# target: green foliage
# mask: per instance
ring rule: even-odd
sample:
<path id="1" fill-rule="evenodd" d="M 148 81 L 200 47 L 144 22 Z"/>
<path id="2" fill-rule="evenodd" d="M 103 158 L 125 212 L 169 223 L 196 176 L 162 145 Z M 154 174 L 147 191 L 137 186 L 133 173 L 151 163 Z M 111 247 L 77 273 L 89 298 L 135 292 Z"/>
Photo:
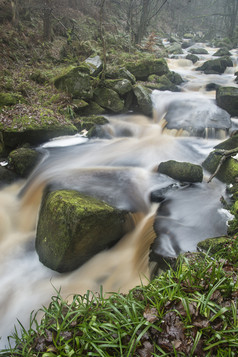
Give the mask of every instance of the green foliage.
<path id="1" fill-rule="evenodd" d="M 180 257 L 176 270 L 169 269 L 146 286 L 137 286 L 126 295 L 114 293 L 107 297 L 101 291 L 99 295 L 88 292 L 83 296 L 75 295 L 71 303 L 66 303 L 59 294 L 53 297 L 49 307 L 42 309 L 44 316 L 41 322 L 37 322 L 37 316 L 32 313 L 29 331 L 22 327 L 21 334 L 15 332 L 11 339 L 13 347 L 9 349 L 10 356 L 42 356 L 46 357 L 67 356 L 140 356 L 145 355 L 168 356 L 235 356 L 238 346 L 237 298 L 238 294 L 237 269 L 223 261 L 199 254 Z"/>

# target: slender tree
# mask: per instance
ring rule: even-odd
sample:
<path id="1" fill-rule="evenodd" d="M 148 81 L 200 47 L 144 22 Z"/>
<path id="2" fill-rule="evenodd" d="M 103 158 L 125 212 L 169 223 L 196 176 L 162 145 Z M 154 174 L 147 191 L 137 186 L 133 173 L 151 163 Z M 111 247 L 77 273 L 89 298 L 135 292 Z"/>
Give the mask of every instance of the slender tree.
<path id="1" fill-rule="evenodd" d="M 52 17 L 51 15 L 52 11 L 52 7 L 51 0 L 44 0 L 43 17 L 43 38 L 46 42 L 47 41 L 51 40 L 52 32 Z"/>

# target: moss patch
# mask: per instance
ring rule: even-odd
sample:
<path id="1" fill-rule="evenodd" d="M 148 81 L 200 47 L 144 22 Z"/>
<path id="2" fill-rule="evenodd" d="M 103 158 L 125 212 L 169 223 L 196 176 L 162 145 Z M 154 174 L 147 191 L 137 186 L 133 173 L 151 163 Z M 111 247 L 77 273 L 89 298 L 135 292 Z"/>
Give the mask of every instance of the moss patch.
<path id="1" fill-rule="evenodd" d="M 45 194 L 40 211 L 39 220 L 37 229 L 36 248 L 40 258 L 41 262 L 50 268 L 61 272 L 70 271 L 78 267 L 84 263 L 95 254 L 118 240 L 123 235 L 124 231 L 125 212 L 120 211 L 101 201 L 91 197 L 81 194 L 77 191 L 61 190 Z"/>

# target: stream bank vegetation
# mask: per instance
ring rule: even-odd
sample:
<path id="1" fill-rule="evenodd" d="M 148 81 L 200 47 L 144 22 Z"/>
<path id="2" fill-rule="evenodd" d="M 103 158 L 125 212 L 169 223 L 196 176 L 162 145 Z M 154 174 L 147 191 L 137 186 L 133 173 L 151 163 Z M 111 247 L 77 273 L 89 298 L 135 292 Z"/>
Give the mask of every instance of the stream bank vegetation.
<path id="1" fill-rule="evenodd" d="M 8 339 L 12 347 L 7 351 L 2 351 L 1 355 L 14 357 L 19 356 L 29 357 L 38 356 L 46 357 L 67 356 L 73 357 L 80 356 L 142 356 L 235 356 L 238 348 L 238 316 L 237 312 L 238 290 L 237 272 L 238 268 L 238 238 L 235 236 L 211 257 L 209 253 L 187 253 L 179 257 L 175 268 L 170 267 L 165 271 L 145 286 L 141 285 L 134 288 L 127 294 L 116 293 L 104 294 L 103 290 L 96 295 L 89 291 L 84 295 L 73 295 L 71 303 L 65 302 L 58 291 L 52 299 L 49 307 L 44 307 L 37 313 L 31 313 L 30 327 L 26 329 L 21 324 L 21 332 L 16 332 Z M 40 322 L 36 319 L 39 312 L 44 314 Z"/>

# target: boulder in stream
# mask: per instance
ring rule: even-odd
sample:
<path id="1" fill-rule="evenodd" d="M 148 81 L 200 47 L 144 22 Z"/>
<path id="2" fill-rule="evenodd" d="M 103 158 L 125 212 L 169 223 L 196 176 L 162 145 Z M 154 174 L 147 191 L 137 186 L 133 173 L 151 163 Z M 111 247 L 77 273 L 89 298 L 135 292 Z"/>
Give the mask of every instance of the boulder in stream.
<path id="1" fill-rule="evenodd" d="M 45 193 L 42 201 L 37 228 L 36 243 L 36 250 L 39 256 L 40 261 L 46 266 L 59 272 L 66 272 L 74 270 L 83 264 L 96 254 L 105 249 L 110 247 L 118 241 L 126 232 L 125 225 L 128 213 L 125 211 L 121 211 L 109 205 L 102 201 L 72 190 L 59 190 Z"/>
<path id="2" fill-rule="evenodd" d="M 205 170 L 212 174 L 215 172 L 218 166 L 221 159 L 221 155 L 215 151 L 217 149 L 228 150 L 234 149 L 238 147 L 238 135 L 235 135 L 214 147 L 215 150 L 210 153 L 207 158 L 203 161 L 202 165 Z M 227 184 L 234 184 L 237 182 L 238 174 L 238 162 L 235 158 L 231 157 L 227 157 L 221 166 L 215 177 L 221 181 Z"/>
<path id="3" fill-rule="evenodd" d="M 197 48 L 196 47 L 189 49 L 188 52 L 194 55 L 204 55 L 208 54 L 208 51 L 206 49 L 202 48 Z"/>
<path id="4" fill-rule="evenodd" d="M 140 84 L 136 84 L 133 88 L 134 93 L 137 101 L 139 111 L 145 115 L 150 116 L 152 115 L 152 108 L 151 91 L 147 88 L 144 86 Z"/>
<path id="5" fill-rule="evenodd" d="M 19 148 L 17 149 L 12 151 L 9 155 L 9 165 L 14 172 L 21 177 L 27 177 L 39 162 L 42 156 L 42 154 L 38 151 L 34 149 L 28 148 Z"/>
<path id="6" fill-rule="evenodd" d="M 224 73 L 227 67 L 233 67 L 233 63 L 231 59 L 228 57 L 223 57 L 212 60 L 209 60 L 203 63 L 203 65 L 195 69 L 198 71 L 204 71 L 205 74 L 220 74 Z"/>
<path id="7" fill-rule="evenodd" d="M 165 162 L 161 162 L 158 167 L 158 172 L 162 174 L 164 174 L 172 178 L 181 182 L 189 182 L 191 183 L 202 182 L 203 178 L 203 171 L 201 166 L 186 162 L 180 162 L 172 160 L 170 160 Z"/>
<path id="8" fill-rule="evenodd" d="M 216 97 L 217 105 L 225 110 L 232 116 L 238 116 L 238 88 L 236 87 L 222 87 L 220 86 L 216 91 Z"/>
<path id="9" fill-rule="evenodd" d="M 231 54 L 227 48 L 220 48 L 220 49 L 216 51 L 213 55 L 214 56 L 220 56 L 218 57 L 227 56 L 231 56 Z"/>

